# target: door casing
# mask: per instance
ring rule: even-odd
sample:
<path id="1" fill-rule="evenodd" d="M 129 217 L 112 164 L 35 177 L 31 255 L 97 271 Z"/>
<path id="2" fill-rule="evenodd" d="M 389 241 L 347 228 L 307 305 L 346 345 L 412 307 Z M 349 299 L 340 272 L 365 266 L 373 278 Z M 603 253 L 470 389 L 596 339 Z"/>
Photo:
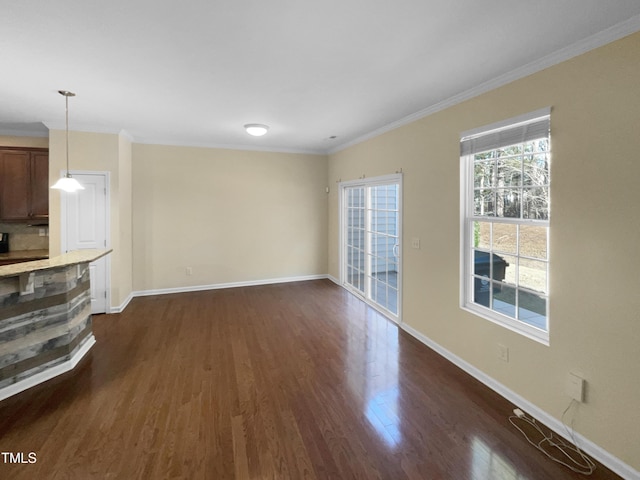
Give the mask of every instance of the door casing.
<path id="1" fill-rule="evenodd" d="M 104 291 L 100 286 L 102 282 L 92 277 L 92 296 L 99 296 L 104 299 L 104 304 L 92 301 L 92 313 L 110 313 L 111 297 L 110 280 L 111 282 L 111 264 L 110 260 L 111 256 L 107 255 L 90 264 L 91 273 L 95 275 L 96 270 L 105 272 L 99 276 L 103 277 Z M 98 248 L 111 248 L 110 221 L 110 172 L 104 171 L 72 170 L 70 172 L 73 177 L 77 177 L 82 182 L 82 176 L 98 176 L 104 178 L 105 192 L 105 205 L 104 212 L 105 218 L 100 220 L 104 222 L 105 237 L 103 242 L 104 246 Z M 76 193 L 71 193 L 61 192 L 61 248 L 63 252 L 67 252 L 69 248 L 70 237 L 69 230 L 71 226 L 68 222 L 70 221 L 68 196 Z M 98 262 L 102 262 L 101 268 L 98 268 Z M 100 287 L 100 291 L 95 290 L 96 287 Z"/>

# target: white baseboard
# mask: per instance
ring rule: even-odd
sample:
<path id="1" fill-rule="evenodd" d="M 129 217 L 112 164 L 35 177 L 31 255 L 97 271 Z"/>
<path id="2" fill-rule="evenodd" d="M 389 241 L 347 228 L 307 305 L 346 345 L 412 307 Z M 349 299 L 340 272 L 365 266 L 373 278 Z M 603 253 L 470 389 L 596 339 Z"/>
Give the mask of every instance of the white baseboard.
<path id="1" fill-rule="evenodd" d="M 182 287 L 136 291 L 130 293 L 121 305 L 110 308 L 108 313 L 113 314 L 122 313 L 133 298 L 146 296 L 179 293 L 184 293 L 209 290 L 264 285 L 323 279 L 328 279 L 339 285 L 339 281 L 330 275 L 322 274 L 313 275 L 267 279 L 261 280 L 215 284 L 202 285 Z"/>
<path id="2" fill-rule="evenodd" d="M 114 307 L 110 307 L 110 309 L 108 313 L 113 314 L 122 313 L 134 297 L 133 293 L 132 291 L 122 303 L 121 305 Z"/>
<path id="3" fill-rule="evenodd" d="M 326 278 L 330 280 L 337 285 L 341 286 L 341 284 L 339 280 L 331 275 L 327 274 L 329 275 L 326 275 Z"/>
<path id="4" fill-rule="evenodd" d="M 400 327 L 415 338 L 505 398 L 533 417 L 540 421 L 558 434 L 567 437 L 564 424 L 520 395 L 516 393 L 464 360 L 433 341 L 415 329 L 406 324 L 401 324 Z M 574 431 L 573 433 L 583 451 L 622 477 L 629 480 L 640 480 L 640 472 L 608 452 L 579 433 Z"/>
<path id="5" fill-rule="evenodd" d="M 312 275 L 291 277 L 286 277 L 248 281 L 214 284 L 193 286 L 157 289 L 138 291 L 132 292 L 132 297 L 136 297 L 167 294 L 192 292 L 219 289 L 234 288 L 252 286 L 257 286 L 282 283 L 286 283 L 313 280 L 326 279 L 329 277 L 325 274 Z"/>
<path id="6" fill-rule="evenodd" d="M 17 382 L 0 389 L 0 401 L 5 399 L 53 378 L 69 371 L 73 369 L 96 342 L 94 335 L 90 334 L 83 344 L 73 356 L 68 360 L 60 364 L 43 371 L 23 380 Z"/>

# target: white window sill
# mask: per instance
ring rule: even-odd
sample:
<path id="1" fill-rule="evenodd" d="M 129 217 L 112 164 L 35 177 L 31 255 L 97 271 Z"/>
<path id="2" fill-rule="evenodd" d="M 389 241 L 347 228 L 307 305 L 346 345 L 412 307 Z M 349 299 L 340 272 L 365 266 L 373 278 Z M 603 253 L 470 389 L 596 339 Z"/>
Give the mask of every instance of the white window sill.
<path id="1" fill-rule="evenodd" d="M 465 304 L 460 307 L 466 311 L 524 336 L 547 346 L 550 345 L 548 332 L 527 324 L 521 321 L 499 314 L 499 313 L 476 304 Z"/>

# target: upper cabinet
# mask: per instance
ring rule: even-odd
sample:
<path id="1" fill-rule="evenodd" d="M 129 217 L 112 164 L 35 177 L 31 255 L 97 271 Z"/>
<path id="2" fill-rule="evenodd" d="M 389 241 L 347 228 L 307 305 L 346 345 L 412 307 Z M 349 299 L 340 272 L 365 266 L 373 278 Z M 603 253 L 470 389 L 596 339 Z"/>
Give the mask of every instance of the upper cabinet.
<path id="1" fill-rule="evenodd" d="M 31 218 L 49 219 L 49 156 L 48 152 L 31 152 Z"/>
<path id="2" fill-rule="evenodd" d="M 48 161 L 48 151 L 44 149 L 26 149 L 0 149 L 0 220 L 11 222 L 32 222 L 47 223 L 49 214 Z"/>

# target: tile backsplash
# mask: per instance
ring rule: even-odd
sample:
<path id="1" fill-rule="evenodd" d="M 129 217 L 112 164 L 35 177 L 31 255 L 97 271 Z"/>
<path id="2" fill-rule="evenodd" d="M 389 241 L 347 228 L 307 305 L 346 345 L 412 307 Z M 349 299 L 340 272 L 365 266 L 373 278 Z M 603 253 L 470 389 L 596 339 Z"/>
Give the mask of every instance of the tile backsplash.
<path id="1" fill-rule="evenodd" d="M 28 226 L 24 224 L 18 224 L 0 223 L 0 232 L 9 233 L 9 251 L 26 250 L 37 250 L 49 248 L 49 231 L 48 227 L 36 226 Z M 41 236 L 42 231 L 45 235 Z"/>

